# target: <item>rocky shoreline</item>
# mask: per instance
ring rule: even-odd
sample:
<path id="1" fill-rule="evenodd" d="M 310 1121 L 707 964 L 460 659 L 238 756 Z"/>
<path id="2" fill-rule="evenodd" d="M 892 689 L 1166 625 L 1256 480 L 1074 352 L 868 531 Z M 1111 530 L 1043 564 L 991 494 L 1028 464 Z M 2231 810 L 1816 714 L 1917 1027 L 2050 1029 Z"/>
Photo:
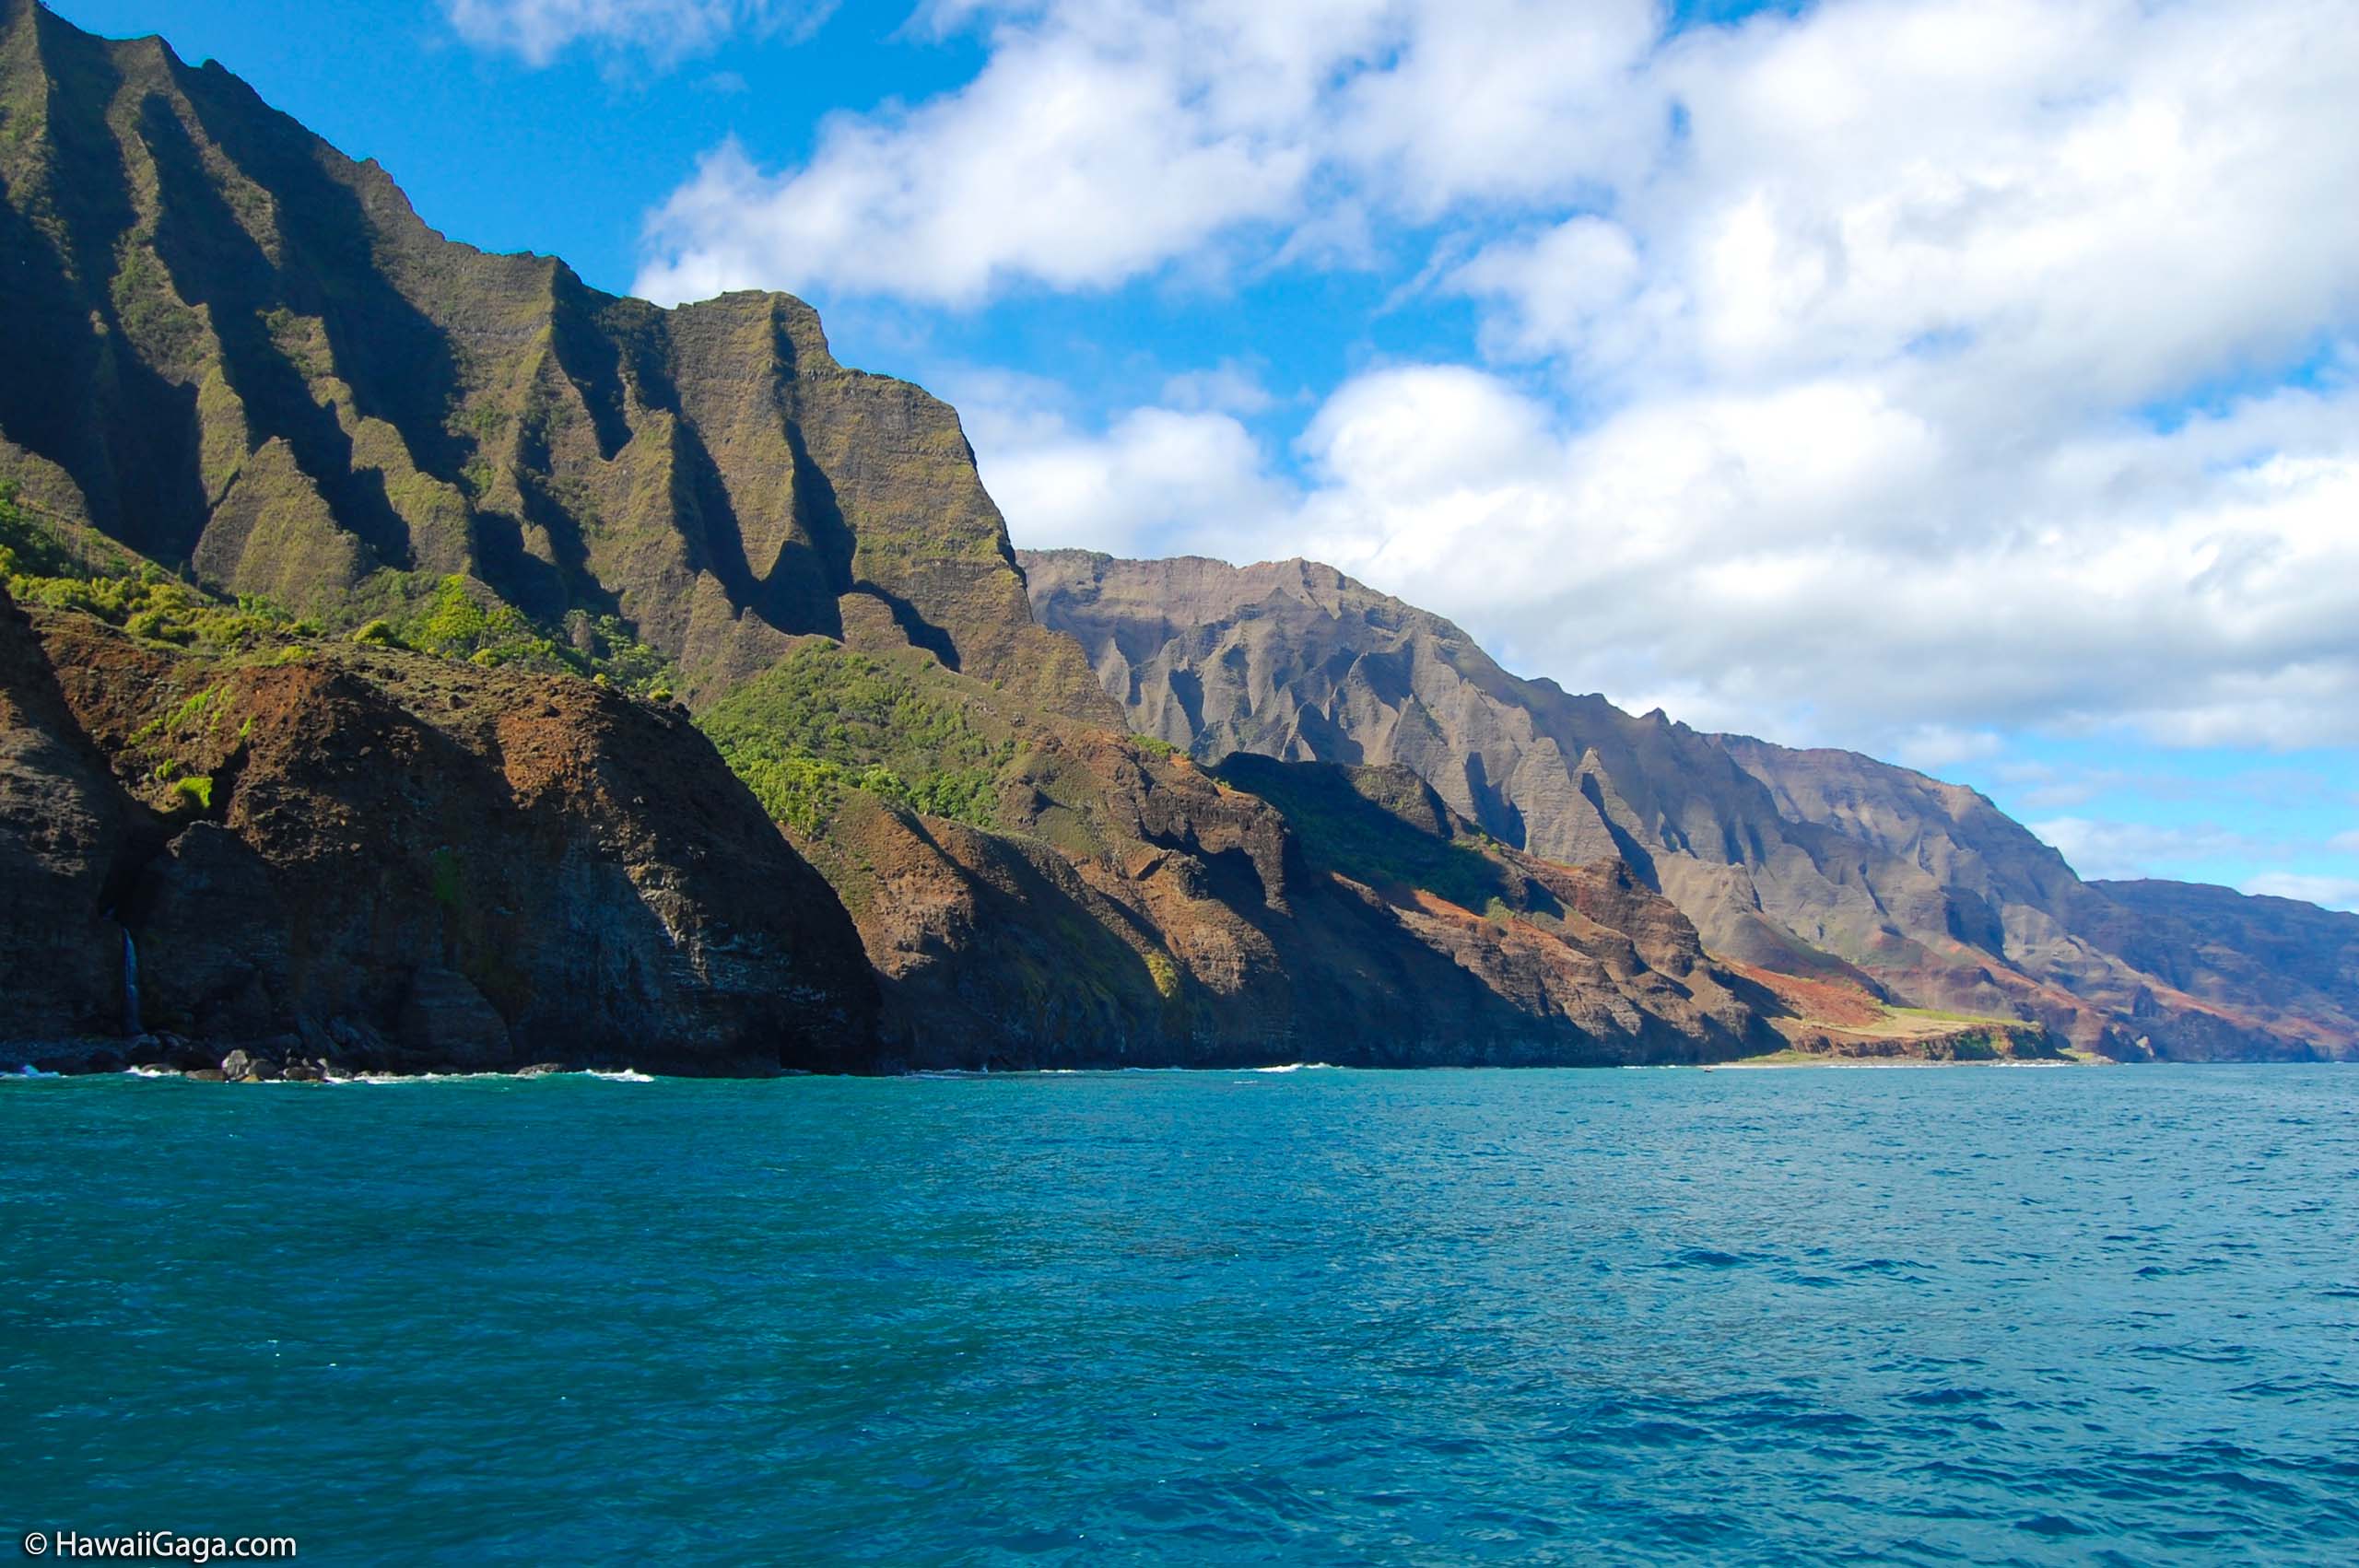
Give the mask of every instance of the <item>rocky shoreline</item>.
<path id="1" fill-rule="evenodd" d="M 426 1065 L 338 1054 L 309 1055 L 298 1036 L 233 1048 L 217 1059 L 213 1047 L 165 1031 L 122 1038 L 83 1038 L 0 1045 L 0 1077 L 44 1076 L 75 1077 L 130 1073 L 215 1082 L 307 1082 L 458 1076 L 538 1077 L 577 1071 L 631 1071 L 633 1065 L 620 1062 L 538 1061 L 517 1067 L 485 1068 L 453 1061 Z"/>

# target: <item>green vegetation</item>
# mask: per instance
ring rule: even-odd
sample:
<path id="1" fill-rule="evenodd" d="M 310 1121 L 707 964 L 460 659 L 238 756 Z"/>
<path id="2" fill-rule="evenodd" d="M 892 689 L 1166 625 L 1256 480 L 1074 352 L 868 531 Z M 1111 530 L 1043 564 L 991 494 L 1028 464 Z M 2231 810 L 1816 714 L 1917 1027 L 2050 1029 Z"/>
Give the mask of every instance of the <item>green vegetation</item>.
<path id="1" fill-rule="evenodd" d="M 441 578 L 414 611 L 395 628 L 402 642 L 417 649 L 488 667 L 515 663 L 553 673 L 563 669 L 588 674 L 587 661 L 557 642 L 513 607 L 471 591 L 467 578 L 454 574 Z"/>
<path id="2" fill-rule="evenodd" d="M 260 596 L 241 596 L 233 602 L 205 592 L 89 531 L 44 518 L 22 499 L 15 483 L 0 479 L 0 577 L 19 603 L 85 612 L 147 640 L 181 647 L 199 646 L 218 650 L 256 639 L 309 635 L 319 629 Z"/>
<path id="3" fill-rule="evenodd" d="M 41 523 L 19 498 L 19 488 L 14 481 L 0 480 L 0 575 L 82 579 L 91 575 L 85 534 L 77 534 L 71 539 Z M 102 552 L 112 548 L 101 543 Z"/>
<path id="4" fill-rule="evenodd" d="M 129 738 L 132 757 L 156 759 L 147 765 L 147 777 L 162 790 L 160 800 L 150 800 L 168 807 L 192 805 L 201 812 L 212 810 L 215 778 L 176 753 L 191 747 L 199 755 L 222 755 L 217 737 L 230 719 L 231 698 L 227 685 L 211 685 L 195 691 L 133 732 Z M 254 721 L 250 714 L 237 724 L 231 755 L 250 739 Z"/>
<path id="5" fill-rule="evenodd" d="M 1344 769 L 1326 765 L 1293 765 L 1239 753 L 1220 765 L 1220 780 L 1275 805 L 1296 831 L 1313 864 L 1377 888 L 1420 888 L 1471 911 L 1486 911 L 1495 920 L 1521 908 L 1522 883 L 1497 861 L 1470 845 L 1423 831 L 1356 791 Z"/>
<path id="6" fill-rule="evenodd" d="M 2023 1026 L 2021 1020 L 1994 1015 L 1971 1013 L 1931 1008 L 1894 1006 L 1888 1010 L 1896 1015 L 1919 1018 L 1939 1022 L 1994 1025 L 2003 1028 Z"/>
<path id="7" fill-rule="evenodd" d="M 464 864 L 458 853 L 448 846 L 434 849 L 430 858 L 431 893 L 437 903 L 452 911 L 460 910 L 465 901 L 465 877 Z"/>
<path id="8" fill-rule="evenodd" d="M 571 611 L 563 636 L 534 621 L 462 574 L 441 576 L 402 615 L 370 621 L 354 634 L 354 640 L 381 647 L 407 649 L 490 668 L 511 666 L 542 673 L 580 675 L 659 701 L 671 700 L 674 671 L 660 654 L 638 640 L 619 616 Z"/>
<path id="9" fill-rule="evenodd" d="M 847 790 L 861 790 L 911 811 L 986 826 L 998 808 L 1000 772 L 1017 754 L 1014 739 L 992 740 L 976 728 L 961 704 L 929 686 L 908 670 L 828 643 L 813 642 L 797 649 L 774 669 L 722 700 L 698 721 L 724 757 L 774 818 L 805 834 L 816 833 L 836 812 Z"/>
<path id="10" fill-rule="evenodd" d="M 1128 738 L 1131 743 L 1138 749 L 1150 755 L 1168 759 L 1184 755 L 1182 748 L 1154 736 L 1142 733 L 1133 733 Z"/>
<path id="11" fill-rule="evenodd" d="M 593 615 L 578 608 L 568 614 L 567 623 L 571 643 L 592 668 L 608 675 L 616 685 L 655 702 L 672 701 L 676 673 L 673 665 L 653 649 L 638 640 L 630 626 L 614 614 Z"/>
<path id="12" fill-rule="evenodd" d="M 240 595 L 233 602 L 186 581 L 87 529 L 47 520 L 21 499 L 15 483 L 0 479 L 0 579 L 20 603 L 88 613 L 146 640 L 210 651 L 323 635 L 319 622 L 299 618 L 261 595 Z M 410 649 L 489 667 L 511 665 L 542 673 L 586 675 L 659 702 L 672 700 L 675 672 L 658 652 L 639 641 L 620 616 L 573 611 L 561 638 L 458 574 L 439 578 L 420 595 L 414 579 L 393 574 L 386 586 L 405 610 L 367 620 L 349 635 L 354 643 L 388 649 Z"/>
<path id="13" fill-rule="evenodd" d="M 162 722 L 164 729 L 176 731 L 194 727 L 205 722 L 209 713 L 217 717 L 217 708 L 224 699 L 223 687 L 209 685 L 183 700 Z"/>

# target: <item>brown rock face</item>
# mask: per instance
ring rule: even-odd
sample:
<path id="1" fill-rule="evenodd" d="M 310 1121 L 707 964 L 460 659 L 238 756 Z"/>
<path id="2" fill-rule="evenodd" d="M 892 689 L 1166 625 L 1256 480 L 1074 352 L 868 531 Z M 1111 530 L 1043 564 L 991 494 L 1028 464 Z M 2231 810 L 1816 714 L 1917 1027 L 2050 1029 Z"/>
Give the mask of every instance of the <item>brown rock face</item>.
<path id="1" fill-rule="evenodd" d="M 1976 793 L 1848 753 L 1794 751 L 1743 737 L 1709 735 L 1505 673 L 1458 627 L 1313 563 L 1135 562 L 1074 551 L 1022 556 L 1040 621 L 1076 638 L 1133 725 L 1209 761 L 1238 754 L 1411 767 L 1455 811 L 1499 838 L 1556 861 L 1584 862 L 1616 854 L 1689 917 L 1710 952 L 1765 970 L 1860 985 L 1919 1006 L 2040 1022 L 2081 1047 L 2123 1056 L 2256 1057 L 2359 1055 L 2359 992 L 2325 962 L 2284 967 L 2250 902 L 2219 889 L 2192 920 L 2186 899 L 2113 895 L 2082 883 L 2060 857 Z M 2294 946 L 2325 952 L 2333 938 L 2305 935 Z"/>
<path id="2" fill-rule="evenodd" d="M 2286 898 L 2248 895 L 2215 886 L 2152 880 L 2089 883 L 2095 896 L 2075 907 L 2072 935 L 2090 947 L 2119 956 L 2113 1001 L 2167 1056 L 2246 1055 L 2252 1035 L 2264 1032 L 2293 1056 L 2294 1042 L 2359 1033 L 2359 917 Z M 2227 1021 L 2224 1028 L 2208 1024 L 2208 1017 Z"/>
<path id="3" fill-rule="evenodd" d="M 2228 889 L 2165 883 L 2082 883 L 2059 855 L 1976 792 L 1848 752 L 1781 748 L 1744 737 L 1714 736 L 1724 751 L 1771 790 L 1782 813 L 1867 848 L 1869 874 L 1901 927 L 1920 940 L 1877 970 L 1899 989 L 1949 1007 L 1985 986 L 2004 999 L 2006 1013 L 2038 1020 L 2083 1043 L 2121 1054 L 2183 1059 L 2300 1059 L 2359 1055 L 2359 967 L 2351 963 L 2359 919 L 2289 900 L 2249 897 Z"/>
<path id="4" fill-rule="evenodd" d="M 799 680 L 805 705 L 850 685 L 899 718 L 881 743 L 915 723 L 953 737 L 962 754 L 996 758 L 980 821 L 923 816 L 851 790 L 822 825 L 794 829 L 795 842 L 843 896 L 884 983 L 889 1061 L 907 1067 L 1223 1066 L 1308 1060 L 1384 1066 L 1718 1060 L 1779 1047 L 1746 987 L 1705 959 L 1692 925 L 1615 861 L 1582 868 L 1553 865 L 1487 842 L 1406 770 L 1350 770 L 1240 758 L 1216 774 L 1130 740 L 1010 703 L 1005 696 L 902 653 L 883 664 L 854 662 L 832 684 L 819 667 L 853 657 L 816 649 L 705 716 L 726 744 L 790 720 L 772 696 L 778 680 Z M 876 763 L 874 755 L 845 755 L 847 770 Z"/>
<path id="5" fill-rule="evenodd" d="M 685 719 L 572 680 L 511 675 L 414 655 L 319 643 L 212 660 L 173 655 L 79 614 L 38 612 L 30 633 L 11 607 L 6 650 L 12 716 L 53 693 L 44 751 L 6 771 L 6 787 L 92 803 L 52 821 L 145 823 L 114 837 L 76 826 L 74 853 L 50 848 L 54 872 L 34 885 L 71 949 L 52 969 L 10 966 L 15 1012 L 1 1035 L 22 1039 L 45 1024 L 119 1034 L 112 925 L 92 922 L 108 895 L 137 942 L 146 1026 L 236 1046 L 296 1036 L 304 1054 L 356 1068 L 480 1070 L 550 1061 L 722 1073 L 866 1066 L 873 1058 L 874 986 L 844 911 Z M 111 764 L 111 778 L 68 765 L 93 753 Z"/>
<path id="6" fill-rule="evenodd" d="M 592 290 L 552 257 L 485 254 L 428 229 L 382 169 L 346 158 L 216 64 L 189 68 L 159 40 L 100 41 L 32 5 L 14 0 L 0 11 L 0 251 L 10 262 L 0 327 L 12 361 L 43 372 L 0 378 L 0 472 L 52 517 L 82 521 L 165 566 L 344 625 L 398 609 L 446 574 L 464 574 L 544 624 L 613 612 L 678 668 L 698 703 L 770 662 L 794 634 L 929 648 L 948 664 L 1108 724 L 1116 718 L 1070 644 L 1033 626 L 999 514 L 981 486 L 955 412 L 913 386 L 839 366 L 810 308 L 784 295 L 744 293 L 671 310 Z"/>

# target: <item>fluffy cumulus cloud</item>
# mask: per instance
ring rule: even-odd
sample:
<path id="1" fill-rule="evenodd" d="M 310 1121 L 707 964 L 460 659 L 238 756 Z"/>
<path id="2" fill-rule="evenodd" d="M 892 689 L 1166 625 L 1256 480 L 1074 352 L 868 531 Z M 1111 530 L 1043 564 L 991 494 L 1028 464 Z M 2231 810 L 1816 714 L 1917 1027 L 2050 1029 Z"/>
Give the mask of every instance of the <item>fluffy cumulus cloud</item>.
<path id="1" fill-rule="evenodd" d="M 988 35 L 990 60 L 968 86 L 923 103 L 832 120 L 805 164 L 767 171 L 724 145 L 652 218 L 640 291 L 667 301 L 754 281 L 810 290 L 879 291 L 945 304 L 970 305 L 1012 284 L 1099 289 L 1170 266 L 1366 258 L 1370 214 L 1427 222 L 1485 202 L 1538 208 L 1610 171 L 1640 169 L 1652 158 L 1671 85 L 1637 74 L 1658 40 L 1653 0 L 1595 0 L 1576 8 L 1541 0 L 1014 0 L 932 6 L 923 13 L 937 28 L 981 28 Z"/>
<path id="2" fill-rule="evenodd" d="M 1662 701 L 1703 722 L 1763 722 L 1888 745 L 1924 728 L 2135 726 L 2184 743 L 2353 744 L 2359 734 L 2359 399 L 2289 392 L 2162 433 L 2111 426 L 2053 438 L 2013 472 L 1874 378 L 1811 379 L 1753 392 L 1700 392 L 1638 402 L 1585 428 L 1553 424 L 1548 404 L 1463 367 L 1389 369 L 1346 384 L 1314 419 L 1304 440 L 1314 485 L 1281 532 L 1363 577 L 1457 614 L 1531 665 L 1635 701 Z M 2320 425 L 2306 451 L 2252 450 L 2280 427 Z"/>
<path id="3" fill-rule="evenodd" d="M 1258 557 L 1307 553 L 1461 620 L 1517 667 L 1708 724 L 1863 746 L 1937 766 L 1989 758 L 2011 733 L 2126 731 L 2175 745 L 2359 745 L 2359 33 L 2349 0 L 1846 0 L 1669 33 L 1654 0 L 1569 6 L 1504 0 L 967 1 L 925 15 L 982 38 L 986 63 L 957 91 L 825 123 L 804 163 L 766 170 L 725 145 L 651 218 L 641 290 L 664 300 L 753 284 L 967 310 L 1010 290 L 1089 292 L 1168 276 L 1250 290 L 1275 272 L 1393 268 L 1393 310 L 1472 310 L 1476 330 L 1455 363 L 1368 360 L 1295 416 L 1234 361 L 1173 377 L 1154 406 L 1085 412 L 1039 396 L 960 395 L 986 474 L 1020 543 Z M 2167 848 L 2112 850 L 2085 839 L 2083 853 L 2115 870 Z M 1344 357 L 1359 322 L 1320 322 Z"/>
<path id="4" fill-rule="evenodd" d="M 1963 730 L 1941 724 L 1919 724 L 1896 733 L 1889 753 L 1890 760 L 1937 776 L 1963 763 L 1977 762 L 2002 755 L 2008 747 L 2005 735 L 1991 730 Z"/>
<path id="5" fill-rule="evenodd" d="M 532 64 L 544 66 L 571 46 L 586 43 L 614 53 L 629 53 L 664 64 L 707 51 L 737 31 L 804 30 L 814 27 L 836 7 L 834 0 L 444 0 L 447 16 L 460 37 L 479 47 L 514 53 Z"/>
<path id="6" fill-rule="evenodd" d="M 1085 547 L 1130 556 L 1162 554 L 1174 540 L 1188 539 L 1197 549 L 1233 556 L 1251 542 L 1263 521 L 1293 504 L 1286 488 L 1263 472 L 1258 443 L 1231 410 L 1238 402 L 1258 409 L 1268 398 L 1256 382 L 1232 369 L 1166 386 L 1168 405 L 1131 410 L 1102 431 L 1086 431 L 1076 424 L 1062 390 L 1029 377 L 968 373 L 944 382 L 959 410 L 988 489 L 1005 513 L 1027 519 L 1024 541 Z"/>

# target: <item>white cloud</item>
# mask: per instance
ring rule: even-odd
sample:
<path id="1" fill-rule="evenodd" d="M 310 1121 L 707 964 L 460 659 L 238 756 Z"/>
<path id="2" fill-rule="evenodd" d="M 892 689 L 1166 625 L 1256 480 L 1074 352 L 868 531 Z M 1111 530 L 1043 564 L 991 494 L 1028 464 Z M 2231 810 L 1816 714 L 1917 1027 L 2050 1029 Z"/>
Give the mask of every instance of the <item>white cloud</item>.
<path id="1" fill-rule="evenodd" d="M 1510 308 L 1494 312 L 1486 325 L 1485 339 L 1495 350 L 1509 356 L 1542 357 L 1555 352 L 1574 357 L 1587 369 L 1618 369 L 1639 356 L 1648 341 L 1664 329 L 1659 314 L 1679 306 L 1661 290 L 1643 294 L 1645 268 L 1630 233 L 1609 220 L 1582 215 L 1538 236 L 1492 244 L 1450 275 L 1451 287 L 1477 298 L 1506 301 Z"/>
<path id="2" fill-rule="evenodd" d="M 808 163 L 774 176 L 757 170 L 734 143 L 718 147 L 648 223 L 649 260 L 637 290 L 665 303 L 748 286 L 894 294 L 940 303 L 972 304 L 1013 281 L 1086 289 L 1154 270 L 1237 225 L 1287 218 L 1318 159 L 1311 135 L 1323 76 L 1367 34 L 1371 5 L 1268 6 L 1236 1 L 1177 10 L 1110 0 L 1065 0 L 996 18 L 989 63 L 968 86 L 914 107 L 830 118 Z"/>
<path id="3" fill-rule="evenodd" d="M 1051 391 L 1027 378 L 978 377 L 965 376 L 958 404 L 987 487 L 1005 513 L 1027 520 L 1019 543 L 1050 543 L 1135 556 L 1168 554 L 1180 541 L 1250 556 L 1273 518 L 1283 515 L 1290 501 L 1283 487 L 1265 474 L 1255 439 L 1231 414 L 1215 409 L 1158 407 L 1132 410 L 1097 435 L 1077 429 Z"/>
<path id="4" fill-rule="evenodd" d="M 1954 415 L 1961 380 L 1977 418 L 2032 427 L 2060 414 L 2102 413 L 2302 351 L 2322 324 L 2349 318 L 2359 293 L 2346 259 L 2359 238 L 2359 210 L 2320 198 L 2359 178 L 2359 147 L 2349 135 L 2359 66 L 2348 7 L 2297 0 L 2149 6 L 2129 0 L 1864 0 L 1822 6 L 1800 23 L 1696 34 L 1666 49 L 1650 69 L 1688 112 L 1678 156 L 1615 183 L 1622 209 L 1607 240 L 1593 217 L 1484 253 L 1459 281 L 1501 305 L 1500 341 L 1532 353 L 1588 347 L 1601 312 L 1625 336 L 1648 328 L 1653 341 L 1625 347 L 1651 372 L 1739 383 L 1909 365 L 1901 390 Z M 1574 236 L 1645 257 L 1645 275 L 1545 262 Z"/>
<path id="5" fill-rule="evenodd" d="M 1892 758 L 1911 768 L 1935 774 L 1962 763 L 1985 760 L 2000 755 L 2005 748 L 2005 738 L 1989 730 L 1964 730 L 1938 724 L 1919 726 L 1897 734 L 1892 748 Z"/>
<path id="6" fill-rule="evenodd" d="M 2059 850 L 2080 875 L 2088 879 L 2129 879 L 2169 875 L 2173 867 L 2224 859 L 2245 859 L 2271 853 L 2272 848 L 2244 834 L 2208 824 L 2188 826 L 2118 823 L 2067 816 L 2025 825 L 2041 839 Z"/>
<path id="7" fill-rule="evenodd" d="M 2175 743 L 2359 744 L 2359 396 L 2328 399 L 2346 435 L 2317 451 L 2224 468 L 2216 457 L 2287 421 L 2280 404 L 2321 401 L 2294 392 L 2163 435 L 2110 429 L 2060 439 L 2000 488 L 1974 465 L 1982 456 L 1867 379 L 1641 402 L 1586 430 L 1554 423 L 1545 405 L 1491 376 L 1461 368 L 1392 369 L 1348 382 L 1313 420 L 1303 444 L 1315 482 L 1294 532 L 1308 552 L 1468 623 L 1531 671 L 1708 722 L 1890 747 L 1921 728 L 2098 727 L 2125 720 Z"/>
<path id="8" fill-rule="evenodd" d="M 2316 847 L 2278 842 L 2210 823 L 2173 825 L 2116 822 L 2065 815 L 2027 825 L 2035 834 L 2059 850 L 2082 876 L 2092 879 L 2181 878 L 2224 863 L 2318 865 L 2321 858 Z M 2359 909 L 2359 875 L 2331 872 L 2273 869 L 2247 874 L 2238 884 L 2242 892 L 2303 900 L 2335 908 Z M 2330 848 L 2348 851 L 2352 844 L 2339 839 Z"/>
<path id="9" fill-rule="evenodd" d="M 1333 162 L 1412 216 L 1433 217 L 1472 199 L 1513 203 L 1560 199 L 1568 189 L 1623 181 L 1655 158 L 1668 109 L 1667 84 L 1645 69 L 1659 39 L 1661 9 L 1650 0 L 1591 0 L 1575 6 L 1544 0 L 1414 0 L 1387 9 L 1381 51 L 1364 57 L 1378 64 L 1343 77 L 1329 144 Z"/>
<path id="10" fill-rule="evenodd" d="M 2359 912 L 2359 877 L 2282 872 L 2267 872 L 2247 879 L 2239 890 L 2248 894 L 2296 899 L 2343 911 Z"/>
<path id="11" fill-rule="evenodd" d="M 2082 805 L 2112 790 L 2135 786 L 2142 781 L 2136 775 L 2121 770 L 2060 766 L 2025 759 L 1997 764 L 1992 773 L 2005 787 L 2010 805 L 2048 813 Z"/>
<path id="12" fill-rule="evenodd" d="M 1186 372 L 1168 378 L 1161 391 L 1161 403 L 1165 407 L 1186 410 L 1218 410 L 1243 415 L 1258 415 L 1277 406 L 1277 401 L 1252 369 L 1231 357 L 1208 369 Z"/>
<path id="13" fill-rule="evenodd" d="M 1207 0 L 1177 8 L 1152 0 L 981 0 L 931 8 L 937 28 L 982 27 L 991 58 L 972 82 L 920 104 L 834 118 L 805 164 L 769 174 L 725 145 L 651 218 L 639 291 L 664 303 L 744 285 L 864 292 L 968 306 L 1010 286 L 1098 288 L 1221 252 L 1255 229 L 1273 264 L 1368 264 L 1372 211 L 1423 222 L 1473 204 L 1552 202 L 1565 189 L 1618 178 L 1653 158 L 1670 87 L 1639 70 L 1659 41 L 1653 0 L 1598 0 L 1576 8 L 1537 0 Z"/>
<path id="14" fill-rule="evenodd" d="M 514 53 L 532 65 L 545 65 L 576 43 L 590 43 L 611 52 L 638 53 L 665 64 L 709 51 L 738 31 L 809 33 L 831 14 L 839 0 L 444 0 L 445 13 L 460 36 L 478 47 Z"/>
<path id="15" fill-rule="evenodd" d="M 1022 543 L 1320 557 L 1466 623 L 1519 668 L 1708 725 L 1955 758 L 1958 739 L 2018 729 L 2130 730 L 2174 744 L 2359 744 L 2359 403 L 2349 345 L 2359 319 L 2359 29 L 2343 0 L 1845 0 L 1665 39 L 1649 0 L 1571 7 L 1481 0 L 1337 0 L 1301 7 L 1219 0 L 1177 11 L 1143 0 L 945 6 L 937 21 L 985 29 L 988 64 L 957 92 L 828 123 L 804 165 L 766 172 L 726 146 L 654 216 L 642 290 L 666 299 L 754 283 L 968 306 L 1009 287 L 1098 289 L 1145 275 L 1367 264 L 1389 244 L 1431 251 L 1419 288 L 1473 299 L 1492 365 L 1379 364 L 1333 389 L 1302 431 L 1292 477 L 1234 416 L 1268 408 L 1210 380 L 1176 380 L 1155 407 L 1094 418 L 968 409 L 986 475 Z M 2184 420 L 2151 416 L 2205 388 L 2247 387 Z M 2306 385 L 2284 385 L 2286 365 L 2339 344 Z"/>
<path id="16" fill-rule="evenodd" d="M 2359 855 L 2359 829 L 2334 836 L 2330 841 L 2330 847 L 2340 853 Z"/>

